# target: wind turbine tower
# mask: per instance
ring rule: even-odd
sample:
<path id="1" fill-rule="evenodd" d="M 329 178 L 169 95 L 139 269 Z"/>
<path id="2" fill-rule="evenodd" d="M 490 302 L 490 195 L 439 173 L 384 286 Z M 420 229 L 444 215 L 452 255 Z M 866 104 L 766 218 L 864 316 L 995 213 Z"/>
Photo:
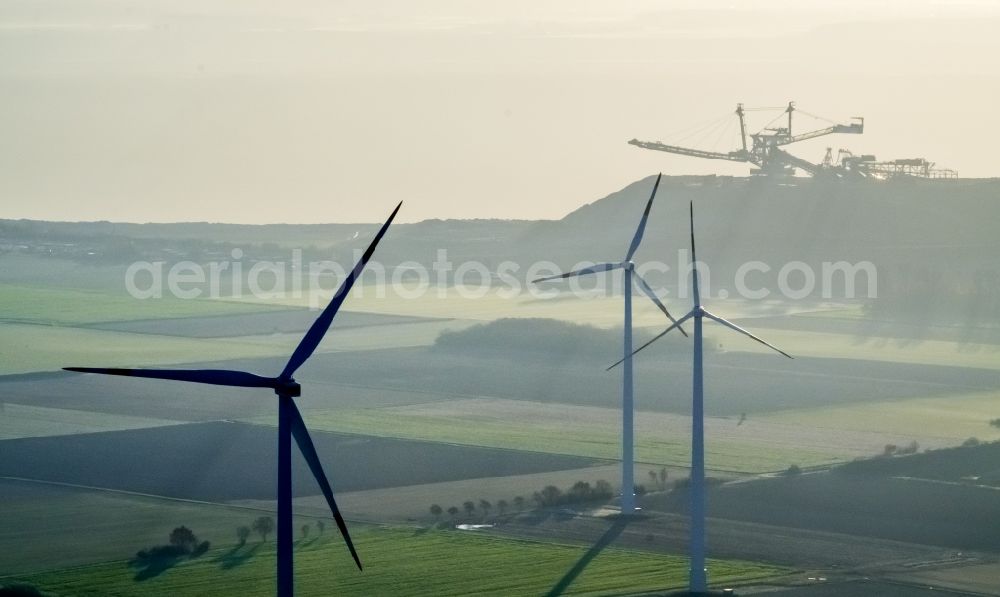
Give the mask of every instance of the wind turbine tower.
<path id="1" fill-rule="evenodd" d="M 787 357 L 791 356 L 744 329 L 723 318 L 704 309 L 701 303 L 695 246 L 692 201 L 690 209 L 692 278 L 693 309 L 633 353 L 639 352 L 689 319 L 694 319 L 692 433 L 692 455 L 690 477 L 690 513 L 691 517 L 689 591 L 696 594 L 707 592 L 706 549 L 706 519 L 704 433 L 704 405 L 703 344 L 703 319 L 707 318 L 748 337 Z M 608 368 L 630 361 L 626 358 Z"/>
<path id="2" fill-rule="evenodd" d="M 624 303 L 623 350 L 624 358 L 623 383 L 622 418 L 622 470 L 621 513 L 627 515 L 635 512 L 634 475 L 634 390 L 632 361 L 631 356 L 633 352 L 632 299 L 633 283 L 662 311 L 671 322 L 677 323 L 646 281 L 636 271 L 632 259 L 642 240 L 649 215 L 662 175 L 661 173 L 657 178 L 636 231 L 623 261 L 611 263 L 604 263 L 554 276 L 535 279 L 534 283 L 622 269 L 624 274 Z M 686 336 L 686 331 L 680 330 Z"/>

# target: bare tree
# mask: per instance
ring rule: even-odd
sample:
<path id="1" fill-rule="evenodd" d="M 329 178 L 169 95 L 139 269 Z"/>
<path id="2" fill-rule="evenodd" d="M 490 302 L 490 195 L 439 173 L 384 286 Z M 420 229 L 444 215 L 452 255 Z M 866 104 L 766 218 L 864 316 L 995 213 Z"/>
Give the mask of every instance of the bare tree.
<path id="1" fill-rule="evenodd" d="M 263 541 L 266 541 L 267 537 L 274 529 L 274 520 L 269 516 L 260 516 L 252 523 L 252 529 L 260 535 Z"/>
<path id="2" fill-rule="evenodd" d="M 236 532 L 239 541 L 239 545 L 244 546 L 251 533 L 251 528 L 245 525 L 237 528 Z"/>

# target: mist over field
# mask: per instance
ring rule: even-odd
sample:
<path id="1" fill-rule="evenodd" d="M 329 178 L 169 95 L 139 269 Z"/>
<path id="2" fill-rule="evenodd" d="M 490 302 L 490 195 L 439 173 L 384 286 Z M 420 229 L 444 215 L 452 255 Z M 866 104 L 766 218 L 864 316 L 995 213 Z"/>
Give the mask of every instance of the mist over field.
<path id="1" fill-rule="evenodd" d="M 705 491 L 708 589 L 784 595 L 999 595 L 1000 299 L 1000 181 L 995 164 L 998 6 L 977 2 L 850 2 L 829 6 L 773 0 L 745 6 L 719 2 L 376 2 L 68 2 L 53 0 L 0 6 L 0 514 L 0 595 L 271 595 L 292 553 L 296 592 L 306 595 L 686 595 L 697 580 L 698 505 Z M 365 571 L 356 568 L 319 479 L 327 478 Z M 337 294 L 359 261 L 365 265 L 346 297 Z M 290 539 L 284 525 L 279 503 L 293 503 Z M 285 436 L 296 445 L 287 461 L 277 446 Z M 317 319 L 330 302 L 339 308 L 331 322 Z"/>

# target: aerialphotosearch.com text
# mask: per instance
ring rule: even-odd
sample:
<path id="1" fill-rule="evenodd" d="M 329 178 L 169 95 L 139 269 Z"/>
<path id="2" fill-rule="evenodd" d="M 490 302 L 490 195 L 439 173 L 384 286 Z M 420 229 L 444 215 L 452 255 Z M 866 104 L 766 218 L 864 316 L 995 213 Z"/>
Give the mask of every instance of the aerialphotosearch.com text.
<path id="1" fill-rule="evenodd" d="M 352 263 L 346 266 L 331 260 L 303 262 L 301 249 L 290 250 L 289 260 L 246 260 L 241 249 L 233 249 L 228 260 L 197 263 L 193 261 L 165 262 L 136 261 L 125 272 L 124 286 L 129 295 L 137 299 L 177 298 L 184 299 L 210 298 L 275 300 L 306 299 L 312 309 L 325 305 L 362 253 L 356 250 Z M 525 293 L 540 300 L 572 293 L 584 297 L 621 295 L 622 276 L 599 273 L 533 285 L 532 280 L 588 267 L 594 262 L 578 262 L 564 270 L 550 260 L 524 264 L 509 260 L 490 265 L 474 260 L 452 262 L 443 248 L 430 265 L 408 260 L 388 267 L 376 261 L 369 262 L 352 293 L 356 298 L 396 296 L 405 299 L 456 296 L 470 300 L 493 294 L 501 298 L 513 298 Z M 774 299 L 800 300 L 809 297 L 846 300 L 877 297 L 877 267 L 871 262 L 824 261 L 814 265 L 794 259 L 777 265 L 754 260 L 742 263 L 714 291 L 710 264 L 697 262 L 702 296 L 722 299 L 737 298 L 749 300 Z M 661 298 L 688 298 L 692 267 L 687 250 L 681 249 L 674 264 L 658 261 L 636 262 L 634 271 L 644 278 L 662 283 L 656 291 Z"/>

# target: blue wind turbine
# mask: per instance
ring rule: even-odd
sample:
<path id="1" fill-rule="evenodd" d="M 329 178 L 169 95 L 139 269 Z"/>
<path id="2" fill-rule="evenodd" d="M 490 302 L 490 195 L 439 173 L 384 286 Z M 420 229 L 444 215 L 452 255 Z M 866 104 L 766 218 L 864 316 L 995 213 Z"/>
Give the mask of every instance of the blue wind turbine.
<path id="1" fill-rule="evenodd" d="M 703 338 L 702 331 L 703 319 L 707 318 L 750 338 L 787 357 L 791 356 L 744 329 L 703 308 L 701 302 L 695 245 L 693 217 L 693 202 L 690 203 L 690 215 L 693 309 L 662 332 L 637 349 L 624 359 L 612 365 L 609 370 L 624 362 L 628 363 L 631 357 L 688 320 L 694 319 L 693 354 L 692 456 L 690 478 L 690 513 L 691 519 L 689 589 L 691 593 L 699 594 L 707 591 L 706 552 L 705 462 L 704 453 L 704 411 Z"/>
<path id="2" fill-rule="evenodd" d="M 360 571 L 362 565 L 349 534 L 346 524 L 336 504 L 331 487 L 325 475 L 317 453 L 294 399 L 301 395 L 301 387 L 292 376 L 316 350 L 329 328 L 333 319 L 402 205 L 401 201 L 380 229 L 369 246 L 327 306 L 311 326 L 295 350 L 281 373 L 275 377 L 265 377 L 246 372 L 229 370 L 137 369 L 67 367 L 67 371 L 190 382 L 235 387 L 268 388 L 274 391 L 278 400 L 278 472 L 277 495 L 277 593 L 279 597 L 291 597 L 293 593 L 293 542 L 291 442 L 293 437 L 324 496 L 351 555 Z"/>
<path id="3" fill-rule="evenodd" d="M 602 263 L 559 275 L 535 279 L 534 283 L 622 269 L 624 273 L 624 291 L 623 360 L 618 362 L 624 362 L 622 414 L 622 468 L 621 513 L 627 515 L 635 512 L 634 473 L 634 380 L 631 355 L 633 351 L 632 296 L 633 283 L 657 306 L 671 322 L 677 323 L 666 307 L 649 285 L 636 270 L 632 258 L 640 246 L 649 215 L 662 175 L 661 173 L 657 178 L 624 260 L 620 262 Z M 681 327 L 681 334 L 688 335 Z"/>

